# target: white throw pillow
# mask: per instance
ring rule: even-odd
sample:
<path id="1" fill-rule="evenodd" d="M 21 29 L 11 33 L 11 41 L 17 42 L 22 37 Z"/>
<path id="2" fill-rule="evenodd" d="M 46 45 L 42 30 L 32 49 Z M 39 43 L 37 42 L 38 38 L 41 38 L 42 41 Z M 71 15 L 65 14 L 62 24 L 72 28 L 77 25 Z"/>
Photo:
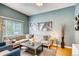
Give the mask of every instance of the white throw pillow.
<path id="1" fill-rule="evenodd" d="M 35 41 L 37 42 L 41 42 L 43 38 L 43 36 L 41 35 L 35 35 Z"/>

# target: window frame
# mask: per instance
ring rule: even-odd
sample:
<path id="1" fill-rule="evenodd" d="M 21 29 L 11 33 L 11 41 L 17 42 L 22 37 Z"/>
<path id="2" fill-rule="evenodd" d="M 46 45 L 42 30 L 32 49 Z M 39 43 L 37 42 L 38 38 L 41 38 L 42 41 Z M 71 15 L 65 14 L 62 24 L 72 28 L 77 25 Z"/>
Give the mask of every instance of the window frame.
<path id="1" fill-rule="evenodd" d="M 3 34 L 4 38 L 6 36 L 16 36 L 15 32 L 16 28 L 15 30 L 16 25 L 15 25 L 17 23 L 16 22 L 21 24 L 21 28 L 20 31 L 21 29 L 21 34 L 16 34 L 19 35 L 23 35 L 23 24 L 25 23 L 18 21 L 10 20 L 6 20 L 5 18 L 4 22 L 5 26 L 4 35 Z M 6 27 L 7 24 L 7 21 L 13 21 L 13 23 L 16 23 L 12 25 L 14 26 L 13 27 L 13 34 L 11 35 L 7 35 L 7 31 L 6 33 L 7 29 L 7 25 Z"/>

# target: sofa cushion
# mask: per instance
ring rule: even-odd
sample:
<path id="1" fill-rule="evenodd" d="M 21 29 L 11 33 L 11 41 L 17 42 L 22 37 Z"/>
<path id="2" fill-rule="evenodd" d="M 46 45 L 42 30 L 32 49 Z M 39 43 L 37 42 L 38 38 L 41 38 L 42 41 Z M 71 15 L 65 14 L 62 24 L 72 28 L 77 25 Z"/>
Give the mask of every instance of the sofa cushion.
<path id="1" fill-rule="evenodd" d="M 29 39 L 22 39 L 20 40 L 15 42 L 13 45 L 19 44 L 23 42 L 25 42 Z"/>
<path id="2" fill-rule="evenodd" d="M 14 39 L 16 39 L 16 41 L 18 41 L 22 39 L 26 39 L 26 36 L 24 35 L 20 35 L 22 36 L 18 36 Z"/>
<path id="3" fill-rule="evenodd" d="M 41 35 L 35 35 L 35 41 L 37 42 L 41 42 L 43 40 L 43 36 Z"/>
<path id="4" fill-rule="evenodd" d="M 11 45 L 12 44 L 12 40 L 11 37 L 4 37 L 4 42 L 6 42 L 6 45 Z"/>
<path id="5" fill-rule="evenodd" d="M 7 49 L 8 50 L 10 51 L 14 48 L 10 45 L 5 46 L 7 45 L 0 47 L 0 51 L 3 51 Z"/>

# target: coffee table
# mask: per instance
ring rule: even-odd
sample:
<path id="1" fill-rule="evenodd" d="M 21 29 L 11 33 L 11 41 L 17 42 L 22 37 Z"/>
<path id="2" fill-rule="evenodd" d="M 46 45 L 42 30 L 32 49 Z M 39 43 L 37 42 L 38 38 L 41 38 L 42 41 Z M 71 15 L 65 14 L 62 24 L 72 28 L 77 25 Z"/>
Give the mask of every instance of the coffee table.
<path id="1" fill-rule="evenodd" d="M 27 49 L 28 52 L 30 50 L 30 51 L 33 50 L 33 53 L 36 55 L 37 55 L 38 51 L 40 52 L 43 51 L 43 46 L 42 46 L 42 43 L 39 42 L 35 42 L 35 44 L 33 45 L 30 43 L 30 41 L 24 43 L 21 43 L 21 46 L 24 46 L 28 48 L 30 48 L 30 49 Z M 41 50 L 38 49 L 41 48 Z M 31 49 L 31 50 L 30 49 Z"/>

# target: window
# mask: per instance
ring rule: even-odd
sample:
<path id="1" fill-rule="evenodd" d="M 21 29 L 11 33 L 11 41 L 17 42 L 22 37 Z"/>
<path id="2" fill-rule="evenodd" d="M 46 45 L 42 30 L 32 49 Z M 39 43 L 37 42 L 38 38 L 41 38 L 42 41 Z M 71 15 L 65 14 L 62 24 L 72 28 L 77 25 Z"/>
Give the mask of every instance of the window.
<path id="1" fill-rule="evenodd" d="M 19 22 L 15 22 L 15 24 L 14 29 L 15 27 L 14 32 L 15 35 L 23 34 L 22 30 L 23 31 L 22 29 L 23 25 L 23 24 Z"/>
<path id="2" fill-rule="evenodd" d="M 9 20 L 4 20 L 5 25 L 5 29 L 4 34 L 6 36 L 18 35 L 22 35 L 23 33 L 23 24 L 24 23 L 15 21 Z"/>

